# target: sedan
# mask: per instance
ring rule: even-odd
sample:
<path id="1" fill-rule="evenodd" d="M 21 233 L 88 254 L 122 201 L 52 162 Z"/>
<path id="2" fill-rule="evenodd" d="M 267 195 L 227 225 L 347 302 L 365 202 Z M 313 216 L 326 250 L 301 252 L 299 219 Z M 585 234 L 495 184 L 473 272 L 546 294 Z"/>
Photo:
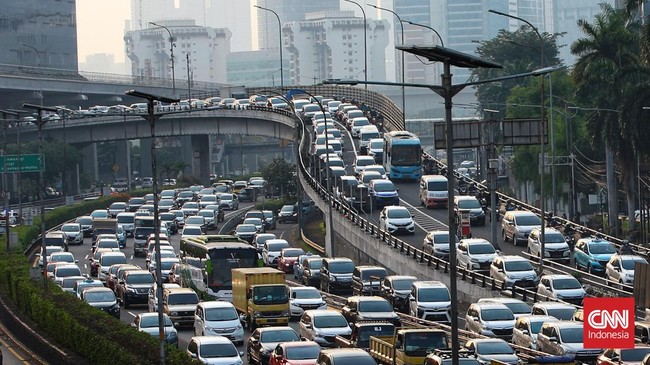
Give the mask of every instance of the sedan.
<path id="1" fill-rule="evenodd" d="M 66 223 L 61 226 L 61 230 L 65 237 L 68 244 L 77 244 L 81 245 L 84 241 L 84 235 L 81 224 L 77 223 Z"/>
<path id="2" fill-rule="evenodd" d="M 300 342 L 293 342 L 281 343 L 277 345 L 270 358 L 270 365 L 315 365 L 319 354 L 322 348 L 316 342 L 310 341 L 302 341 Z"/>
<path id="3" fill-rule="evenodd" d="M 250 243 L 252 242 L 254 237 L 258 232 L 257 227 L 251 224 L 240 224 L 235 228 L 234 235 L 237 237 Z"/>
<path id="4" fill-rule="evenodd" d="M 158 313 L 153 312 L 151 313 L 141 313 L 136 315 L 131 325 L 139 331 L 143 332 L 155 337 L 158 337 L 159 333 L 159 326 Z M 171 320 L 166 314 L 163 314 L 163 319 L 165 335 L 165 342 L 178 348 L 178 333 Z"/>
<path id="5" fill-rule="evenodd" d="M 271 354 L 275 349 L 278 344 L 283 343 L 300 341 L 298 334 L 290 327 L 267 327 L 265 328 L 258 328 L 252 333 L 248 340 L 246 350 L 248 362 L 250 364 L 269 365 Z"/>

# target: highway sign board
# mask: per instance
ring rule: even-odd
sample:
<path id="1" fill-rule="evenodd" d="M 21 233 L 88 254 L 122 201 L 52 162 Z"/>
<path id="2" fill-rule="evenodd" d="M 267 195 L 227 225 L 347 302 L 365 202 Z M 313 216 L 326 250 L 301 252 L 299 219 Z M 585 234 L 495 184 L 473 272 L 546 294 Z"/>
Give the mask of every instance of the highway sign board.
<path id="1" fill-rule="evenodd" d="M 39 154 L 21 154 L 20 157 L 20 166 L 21 172 L 37 172 L 41 170 L 44 165 L 44 159 L 39 159 Z M 5 163 L 4 159 L 6 158 L 6 162 L 7 172 L 11 173 L 18 172 L 18 155 L 7 155 L 7 156 L 0 156 L 0 173 L 4 173 L 4 169 Z"/>

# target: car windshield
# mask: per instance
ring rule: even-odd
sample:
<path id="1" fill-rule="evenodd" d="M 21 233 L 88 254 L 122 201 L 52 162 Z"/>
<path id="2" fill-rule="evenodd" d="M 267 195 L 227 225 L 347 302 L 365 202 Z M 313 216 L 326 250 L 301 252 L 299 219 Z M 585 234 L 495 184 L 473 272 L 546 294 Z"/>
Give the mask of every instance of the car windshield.
<path id="1" fill-rule="evenodd" d="M 429 332 L 418 332 L 405 334 L 405 354 L 408 356 L 425 356 L 436 349 L 444 349 L 448 348 L 447 334 L 441 331 L 433 331 Z"/>
<path id="2" fill-rule="evenodd" d="M 491 244 L 487 243 L 488 244 L 474 244 L 468 245 L 468 252 L 475 255 L 482 254 L 493 254 L 496 252 L 494 248 Z"/>
<path id="3" fill-rule="evenodd" d="M 149 328 L 158 327 L 159 322 L 158 320 L 158 316 L 156 315 L 150 315 L 148 316 L 144 316 L 140 318 L 140 327 L 143 328 Z M 174 325 L 173 324 L 170 318 L 166 315 L 164 315 L 163 318 L 165 326 L 166 327 L 171 327 Z"/>
<path id="4" fill-rule="evenodd" d="M 128 275 L 126 282 L 129 284 L 153 284 L 154 280 L 152 275 L 147 273 L 148 274 L 140 274 Z"/>
<path id="5" fill-rule="evenodd" d="M 196 294 L 194 293 L 175 293 L 177 294 L 172 294 L 168 296 L 167 303 L 170 305 L 179 305 L 194 304 L 198 304 L 198 298 Z"/>
<path id="6" fill-rule="evenodd" d="M 461 209 L 479 209 L 482 207 L 477 199 L 464 199 L 458 201 L 458 208 Z"/>
<path id="7" fill-rule="evenodd" d="M 385 269 L 381 268 L 382 269 L 373 269 L 365 270 L 361 271 L 360 275 L 362 280 L 368 280 L 372 278 L 374 280 L 379 280 L 376 278 L 383 279 L 387 274 L 387 273 Z"/>
<path id="8" fill-rule="evenodd" d="M 621 361 L 630 362 L 636 361 L 638 362 L 642 361 L 647 354 L 650 353 L 650 349 L 646 347 L 630 349 L 621 349 Z"/>
<path id="9" fill-rule="evenodd" d="M 199 218 L 200 217 L 190 217 L 186 220 L 186 224 L 191 225 L 200 225 L 204 224 L 205 221 L 204 221 L 203 217 Z"/>
<path id="10" fill-rule="evenodd" d="M 554 233 L 545 233 L 544 235 L 545 239 L 545 243 L 562 243 L 567 242 L 565 238 L 562 234 L 553 232 Z"/>
<path id="11" fill-rule="evenodd" d="M 259 218 L 246 218 L 243 223 L 244 224 L 261 225 L 262 225 L 262 220 Z"/>
<path id="12" fill-rule="evenodd" d="M 506 342 L 496 341 L 492 341 L 488 342 L 480 342 L 476 344 L 477 349 L 477 353 L 483 355 L 508 354 L 514 354 L 514 352 L 510 346 Z"/>
<path id="13" fill-rule="evenodd" d="M 129 200 L 129 204 L 134 205 L 140 204 L 141 205 L 145 203 L 145 199 L 143 198 L 132 198 Z"/>
<path id="14" fill-rule="evenodd" d="M 516 216 L 515 219 L 516 224 L 520 226 L 537 226 L 541 225 L 541 220 L 538 216 L 534 215 L 525 215 L 521 216 Z"/>
<path id="15" fill-rule="evenodd" d="M 622 268 L 626 270 L 634 270 L 635 263 L 638 262 L 642 264 L 647 264 L 646 260 L 640 257 L 634 257 L 636 258 L 628 259 L 623 259 L 621 260 Z"/>
<path id="16" fill-rule="evenodd" d="M 78 225 L 63 225 L 61 229 L 62 231 L 67 232 L 79 232 L 80 230 L 80 226 Z"/>
<path id="17" fill-rule="evenodd" d="M 110 291 L 107 291 L 85 292 L 84 296 L 84 300 L 89 303 L 102 302 L 111 302 L 115 301 L 115 296 L 113 292 L 109 290 Z"/>
<path id="18" fill-rule="evenodd" d="M 348 327 L 348 323 L 346 319 L 341 315 L 318 315 L 314 317 L 314 327 L 319 328 L 333 328 Z"/>
<path id="19" fill-rule="evenodd" d="M 75 260 L 73 255 L 69 253 L 53 253 L 50 257 L 50 261 L 55 262 L 71 262 L 71 264 Z"/>
<path id="20" fill-rule="evenodd" d="M 278 252 L 283 250 L 281 249 L 288 248 L 289 246 L 289 244 L 284 242 L 274 243 L 268 243 L 267 241 L 267 251 L 272 252 Z"/>
<path id="21" fill-rule="evenodd" d="M 231 321 L 239 319 L 239 317 L 235 309 L 231 307 L 225 308 L 209 308 L 205 310 L 205 316 L 207 321 Z"/>
<path id="22" fill-rule="evenodd" d="M 97 243 L 97 248 L 119 248 L 119 244 L 118 241 L 114 240 L 110 240 L 104 239 Z"/>
<path id="23" fill-rule="evenodd" d="M 484 321 L 499 321 L 514 320 L 514 316 L 511 310 L 504 308 L 498 308 L 494 309 L 483 309 L 481 312 L 481 316 Z"/>
<path id="24" fill-rule="evenodd" d="M 293 206 L 289 205 L 285 206 L 284 205 L 281 209 L 281 212 L 293 212 L 294 208 Z"/>
<path id="25" fill-rule="evenodd" d="M 358 304 L 358 308 L 359 312 L 392 312 L 393 310 L 391 305 L 387 301 L 381 300 L 361 300 Z"/>
<path id="26" fill-rule="evenodd" d="M 321 296 L 319 291 L 315 289 L 314 290 L 310 289 L 307 289 L 303 290 L 297 290 L 293 292 L 295 294 L 294 298 L 297 299 L 321 299 Z"/>
<path id="27" fill-rule="evenodd" d="M 390 218 L 400 219 L 403 218 L 411 218 L 411 216 L 410 212 L 406 209 L 391 209 L 387 211 L 387 217 Z"/>
<path id="28" fill-rule="evenodd" d="M 274 285 L 272 286 L 265 286 L 255 287 L 253 290 L 253 302 L 256 304 L 283 304 L 288 302 L 288 294 L 286 288 L 283 286 Z"/>
<path id="29" fill-rule="evenodd" d="M 200 356 L 203 358 L 214 358 L 235 357 L 239 357 L 238 352 L 235 346 L 231 343 L 225 343 L 223 344 L 204 344 L 200 346 Z"/>
<path id="30" fill-rule="evenodd" d="M 306 346 L 287 347 L 285 353 L 285 357 L 290 360 L 299 360 L 316 359 L 320 353 L 321 347 L 317 345 L 310 345 Z"/>
<path id="31" fill-rule="evenodd" d="M 418 302 L 443 302 L 450 301 L 450 294 L 447 288 L 441 288 L 423 288 L 418 291 Z"/>
<path id="32" fill-rule="evenodd" d="M 194 194 L 192 191 L 181 191 L 178 196 L 182 198 L 193 198 Z"/>
<path id="33" fill-rule="evenodd" d="M 305 253 L 304 252 L 302 249 L 286 249 L 282 251 L 282 256 L 285 257 L 297 257 Z"/>
<path id="34" fill-rule="evenodd" d="M 272 329 L 268 330 L 262 332 L 260 338 L 260 342 L 272 343 L 285 342 L 298 341 L 300 340 L 295 331 L 291 329 L 283 330 L 276 330 Z"/>
<path id="35" fill-rule="evenodd" d="M 79 281 L 83 280 L 83 279 L 76 277 L 73 278 L 65 279 L 62 281 L 62 288 L 66 288 L 70 289 L 74 287 L 75 284 Z"/>
<path id="36" fill-rule="evenodd" d="M 309 260 L 308 263 L 310 269 L 311 267 L 311 270 L 319 270 L 322 265 L 322 261 L 320 259 L 317 259 L 313 260 Z"/>
<path id="37" fill-rule="evenodd" d="M 236 228 L 236 232 L 243 233 L 241 232 L 245 233 L 256 232 L 257 228 L 253 225 L 249 225 L 243 226 L 241 225 Z"/>
<path id="38" fill-rule="evenodd" d="M 200 227 L 185 227 L 183 230 L 183 234 L 186 235 L 201 235 L 202 233 L 202 231 Z"/>
<path id="39" fill-rule="evenodd" d="M 553 288 L 557 290 L 572 289 L 578 289 L 582 288 L 580 283 L 577 279 L 573 278 L 561 278 L 559 279 L 554 279 L 553 282 Z"/>
<path id="40" fill-rule="evenodd" d="M 233 200 L 233 198 L 232 194 L 221 194 L 219 198 L 220 201 L 228 201 Z"/>
<path id="41" fill-rule="evenodd" d="M 591 243 L 589 246 L 589 252 L 592 254 L 612 254 L 616 253 L 616 250 L 612 244 L 608 242 L 604 243 Z"/>
<path id="42" fill-rule="evenodd" d="M 392 285 L 395 290 L 410 290 L 412 283 L 416 280 L 412 279 L 396 279 L 392 281 Z"/>
<path id="43" fill-rule="evenodd" d="M 75 221 L 78 223 L 82 225 L 92 225 L 93 221 L 92 218 L 79 218 Z"/>
<path id="44" fill-rule="evenodd" d="M 61 267 L 56 270 L 56 276 L 59 277 L 80 276 L 81 276 L 81 272 L 79 268 L 77 267 Z"/>
<path id="45" fill-rule="evenodd" d="M 176 219 L 176 215 L 173 213 L 161 213 L 160 216 L 160 220 L 165 221 L 172 221 Z"/>
<path id="46" fill-rule="evenodd" d="M 104 266 L 110 266 L 116 264 L 126 264 L 126 257 L 123 255 L 119 255 L 115 256 L 102 256 L 101 259 L 101 265 Z"/>
<path id="47" fill-rule="evenodd" d="M 163 207 L 167 207 L 175 205 L 174 204 L 173 200 L 160 200 L 159 202 L 159 206 Z"/>
<path id="48" fill-rule="evenodd" d="M 120 223 L 134 223 L 135 219 L 135 215 L 118 215 L 117 218 L 117 222 Z"/>
<path id="49" fill-rule="evenodd" d="M 552 308 L 547 310 L 548 315 L 549 315 L 561 320 L 570 320 L 572 319 L 575 312 L 575 308 Z"/>
<path id="50" fill-rule="evenodd" d="M 511 302 L 507 303 L 503 303 L 510 309 L 513 314 L 530 314 L 531 312 L 531 308 L 528 304 L 521 302 Z"/>
<path id="51" fill-rule="evenodd" d="M 126 204 L 124 203 L 119 203 L 118 202 L 111 204 L 109 207 L 109 209 L 116 209 L 114 210 L 122 209 L 122 210 L 126 208 Z"/>
<path id="52" fill-rule="evenodd" d="M 204 217 L 209 218 L 214 218 L 214 211 L 211 211 L 207 210 L 205 211 L 199 211 L 199 213 L 198 214 Z"/>
<path id="53" fill-rule="evenodd" d="M 353 262 L 347 261 L 343 261 L 339 262 L 331 262 L 329 266 L 330 273 L 331 272 L 336 274 L 345 273 L 352 273 L 354 269 L 355 266 Z"/>
<path id="54" fill-rule="evenodd" d="M 529 261 L 519 260 L 517 261 L 505 261 L 505 270 L 509 272 L 510 272 L 533 271 L 534 269 L 532 265 Z"/>
<path id="55" fill-rule="evenodd" d="M 173 265 L 179 261 L 175 260 L 171 260 L 169 261 L 165 261 L 161 262 L 161 269 L 164 270 L 170 270 Z"/>
<path id="56" fill-rule="evenodd" d="M 560 328 L 560 338 L 563 343 L 578 343 L 583 344 L 583 326 L 576 326 L 578 327 Z"/>

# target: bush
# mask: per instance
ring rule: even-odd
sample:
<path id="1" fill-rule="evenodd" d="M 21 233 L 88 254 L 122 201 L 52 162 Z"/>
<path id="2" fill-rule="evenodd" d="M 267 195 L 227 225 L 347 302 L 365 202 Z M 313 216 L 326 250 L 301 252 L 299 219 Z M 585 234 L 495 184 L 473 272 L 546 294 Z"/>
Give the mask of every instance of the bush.
<path id="1" fill-rule="evenodd" d="M 295 198 L 282 198 L 280 199 L 265 200 L 264 202 L 258 202 L 255 206 L 256 209 L 263 210 L 272 210 L 276 215 L 284 205 L 295 205 Z"/>

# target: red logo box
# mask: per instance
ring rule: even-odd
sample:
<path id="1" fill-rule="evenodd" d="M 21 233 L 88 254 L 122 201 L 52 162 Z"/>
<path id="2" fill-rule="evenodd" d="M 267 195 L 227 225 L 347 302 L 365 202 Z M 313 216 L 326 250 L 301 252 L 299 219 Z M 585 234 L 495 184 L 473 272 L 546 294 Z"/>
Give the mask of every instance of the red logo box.
<path id="1" fill-rule="evenodd" d="M 603 348 L 634 348 L 634 321 L 635 305 L 634 298 L 630 297 L 626 298 L 584 298 L 584 327 L 583 331 L 584 339 L 584 348 L 598 349 Z"/>

